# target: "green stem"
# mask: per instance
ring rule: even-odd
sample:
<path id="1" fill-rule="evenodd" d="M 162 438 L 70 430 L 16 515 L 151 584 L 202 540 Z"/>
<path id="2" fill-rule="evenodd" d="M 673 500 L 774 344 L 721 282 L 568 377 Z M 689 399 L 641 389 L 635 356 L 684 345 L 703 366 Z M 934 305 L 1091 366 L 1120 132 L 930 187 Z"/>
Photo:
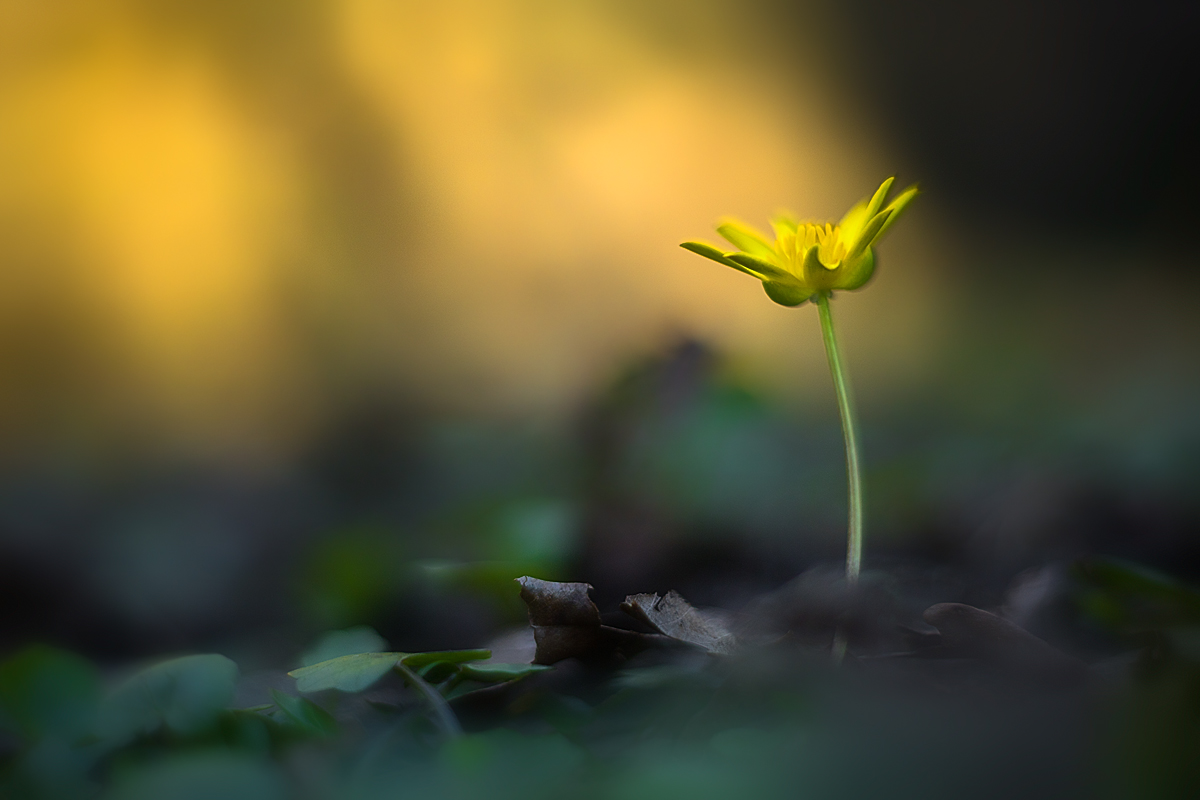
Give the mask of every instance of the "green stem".
<path id="1" fill-rule="evenodd" d="M 395 668 L 413 688 L 422 694 L 431 707 L 436 720 L 446 737 L 452 739 L 461 737 L 464 733 L 458 720 L 446 699 L 415 672 L 401 661 L 396 663 Z"/>
<path id="2" fill-rule="evenodd" d="M 825 348 L 836 392 L 845 442 L 849 500 L 849 516 L 846 573 L 847 583 L 852 587 L 857 584 L 861 566 L 863 534 L 863 508 L 861 474 L 857 438 L 855 413 L 847 378 L 837 342 L 829 301 L 829 294 L 821 293 L 816 297 Z"/>

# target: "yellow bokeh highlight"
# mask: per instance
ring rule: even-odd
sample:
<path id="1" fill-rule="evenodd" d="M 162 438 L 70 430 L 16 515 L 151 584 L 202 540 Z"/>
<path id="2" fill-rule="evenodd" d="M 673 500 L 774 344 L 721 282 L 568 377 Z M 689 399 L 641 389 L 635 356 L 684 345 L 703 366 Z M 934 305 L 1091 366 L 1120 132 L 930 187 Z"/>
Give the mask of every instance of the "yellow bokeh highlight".
<path id="1" fill-rule="evenodd" d="M 542 402 L 553 406 L 605 373 L 597 367 L 672 331 L 693 332 L 728 344 L 752 363 L 795 358 L 818 364 L 820 338 L 796 334 L 797 319 L 762 308 L 763 297 L 683 259 L 673 244 L 730 210 L 761 217 L 782 201 L 800 208 L 837 210 L 886 170 L 877 141 L 817 82 L 774 81 L 727 58 L 679 65 L 612 19 L 603 3 L 541 4 L 465 0 L 423 7 L 372 0 L 348 2 L 342 44 L 355 74 L 393 126 L 414 163 L 430 204 L 429 235 L 418 262 L 423 325 L 446 321 L 437 338 L 442 345 L 424 366 L 447 391 L 442 402 L 484 396 L 519 408 Z M 910 311 L 872 308 L 867 316 L 905 327 L 909 316 L 929 319 L 928 306 L 915 291 L 903 293 Z M 914 364 L 914 354 L 887 353 L 895 378 Z"/>
<path id="2" fill-rule="evenodd" d="M 83 310 L 69 332 L 96 360 L 77 403 L 94 426 L 141 435 L 150 446 L 196 455 L 270 460 L 285 455 L 342 405 L 384 386 L 455 413 L 566 414 L 624 359 L 680 333 L 699 335 L 727 351 L 747 378 L 795 395 L 825 396 L 827 385 L 806 379 L 822 364 L 815 314 L 776 308 L 756 289 L 676 248 L 677 241 L 702 236 L 723 213 L 761 220 L 782 204 L 818 217 L 845 207 L 895 166 L 870 121 L 821 69 L 821 52 L 778 72 L 765 57 L 748 60 L 715 47 L 731 8 L 720 2 L 696 4 L 714 42 L 698 41 L 681 55 L 611 3 L 453 0 L 441 3 L 346 0 L 315 4 L 297 39 L 294 73 L 234 62 L 239 20 L 214 14 L 205 30 L 149 18 L 136 4 L 67 5 L 57 18 L 32 4 L 10 4 L 1 12 L 6 41 L 23 43 L 0 58 L 0 262 L 11 291 L 0 303 L 18 309 L 24 296 L 62 296 Z M 897 387 L 920 372 L 923 344 L 936 334 L 939 316 L 928 273 L 941 259 L 925 242 L 919 218 L 884 247 L 878 290 L 847 299 L 842 310 L 849 358 L 861 386 Z M 340 162 L 331 153 L 360 158 L 370 167 L 343 180 L 345 197 L 328 190 Z"/>

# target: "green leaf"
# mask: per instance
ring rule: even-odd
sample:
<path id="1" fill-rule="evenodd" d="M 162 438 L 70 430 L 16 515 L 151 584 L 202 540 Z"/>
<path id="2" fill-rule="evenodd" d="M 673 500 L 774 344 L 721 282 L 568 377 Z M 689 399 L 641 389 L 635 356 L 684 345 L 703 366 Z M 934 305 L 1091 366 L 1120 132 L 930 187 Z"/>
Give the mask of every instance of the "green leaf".
<path id="1" fill-rule="evenodd" d="M 288 674 L 297 679 L 297 690 L 301 692 L 312 692 L 333 689 L 349 692 L 360 692 L 374 684 L 398 663 L 402 661 L 405 665 L 415 669 L 439 661 L 454 663 L 488 659 L 491 654 L 489 650 L 475 649 L 422 653 L 387 652 L 383 653 L 362 653 L 347 655 L 295 670 Z"/>
<path id="2" fill-rule="evenodd" d="M 370 687 L 395 666 L 407 654 L 398 652 L 362 653 L 346 655 L 295 670 L 287 674 L 296 679 L 298 691 L 307 693 L 329 689 L 336 689 L 347 692 L 360 692 Z"/>
<path id="3" fill-rule="evenodd" d="M 313 735 L 325 737 L 334 735 L 338 729 L 337 723 L 329 713 L 314 703 L 304 698 L 298 698 L 272 689 L 271 694 L 276 706 L 281 710 L 288 720 L 296 726 Z"/>
<path id="4" fill-rule="evenodd" d="M 460 674 L 467 679 L 491 683 L 516 680 L 526 677 L 531 674 L 551 669 L 551 667 L 543 665 L 523 664 L 486 663 L 484 664 L 465 664 L 460 667 Z"/>
<path id="5" fill-rule="evenodd" d="M 750 226 L 739 221 L 730 219 L 718 225 L 717 232 L 737 248 L 745 252 L 760 258 L 774 258 L 774 250 L 772 246 L 762 234 Z"/>
<path id="6" fill-rule="evenodd" d="M 491 657 L 491 651 L 484 649 L 471 649 L 467 650 L 460 650 L 404 654 L 402 660 L 406 666 L 415 669 L 439 661 L 454 663 L 485 660 Z"/>
<path id="7" fill-rule="evenodd" d="M 758 276 L 748 270 L 730 259 L 726 254 L 714 246 L 701 242 L 683 242 L 680 246 L 685 249 L 702 256 L 757 278 Z"/>
<path id="8" fill-rule="evenodd" d="M 333 659 L 341 656 L 369 652 L 378 652 L 386 650 L 387 642 L 370 626 L 358 626 L 344 630 L 331 632 L 325 635 L 309 650 L 302 655 L 300 660 L 301 666 L 309 666 Z"/>
<path id="9" fill-rule="evenodd" d="M 198 734 L 214 726 L 218 716 L 232 701 L 238 673 L 237 665 L 223 655 L 210 654 L 188 656 L 163 662 L 139 672 L 115 690 L 102 704 L 101 734 L 110 740 L 125 741 L 140 733 L 149 733 L 163 726 L 176 733 L 184 735 Z"/>

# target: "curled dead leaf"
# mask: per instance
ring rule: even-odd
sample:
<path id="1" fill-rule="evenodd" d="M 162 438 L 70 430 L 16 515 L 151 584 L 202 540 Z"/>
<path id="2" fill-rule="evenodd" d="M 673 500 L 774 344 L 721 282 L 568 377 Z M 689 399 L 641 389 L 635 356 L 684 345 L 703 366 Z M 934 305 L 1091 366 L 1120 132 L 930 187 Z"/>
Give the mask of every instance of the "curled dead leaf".
<path id="1" fill-rule="evenodd" d="M 665 637 L 625 630 L 601 624 L 601 614 L 587 593 L 593 588 L 589 584 L 552 582 L 525 576 L 517 579 L 521 589 L 521 596 L 527 606 L 536 648 L 533 664 L 547 665 L 569 658 L 598 659 L 615 655 L 627 656 L 653 645 L 669 642 Z"/>
<path id="2" fill-rule="evenodd" d="M 673 639 L 697 646 L 711 653 L 730 654 L 738 648 L 737 639 L 722 620 L 714 613 L 701 611 L 693 607 L 677 592 L 672 590 L 662 597 L 657 594 L 641 594 L 628 596 L 621 606 L 622 611 L 647 624 L 660 633 Z"/>
<path id="3" fill-rule="evenodd" d="M 588 595 L 591 585 L 584 583 L 560 583 L 524 576 L 516 580 L 521 587 L 521 596 L 527 606 L 536 646 L 534 664 L 551 664 L 569 657 L 584 657 L 598 653 L 604 645 L 599 611 Z"/>

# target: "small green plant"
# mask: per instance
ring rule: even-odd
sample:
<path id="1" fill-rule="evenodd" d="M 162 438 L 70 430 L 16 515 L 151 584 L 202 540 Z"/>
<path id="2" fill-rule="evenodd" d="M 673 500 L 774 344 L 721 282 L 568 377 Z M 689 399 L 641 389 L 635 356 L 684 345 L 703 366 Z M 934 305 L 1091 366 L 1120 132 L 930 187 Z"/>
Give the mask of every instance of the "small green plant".
<path id="1" fill-rule="evenodd" d="M 873 248 L 918 194 L 916 185 L 905 190 L 885 207 L 884 203 L 895 179 L 888 177 L 870 199 L 856 204 L 837 224 L 802 222 L 782 213 L 771 220 L 775 235 L 774 242 L 747 224 L 727 219 L 719 224 L 716 231 L 738 249 L 730 252 L 702 242 L 683 242 L 681 247 L 747 274 L 761 281 L 768 297 L 783 306 L 798 306 L 811 300 L 818 308 L 825 348 L 837 396 L 846 449 L 849 501 L 849 515 L 846 578 L 850 587 L 857 583 L 861 567 L 863 539 L 863 500 L 855 412 L 846 371 L 836 337 L 830 303 L 834 291 L 854 291 L 864 286 L 874 273 L 876 260 Z M 835 652 L 845 644 L 835 642 Z"/>

